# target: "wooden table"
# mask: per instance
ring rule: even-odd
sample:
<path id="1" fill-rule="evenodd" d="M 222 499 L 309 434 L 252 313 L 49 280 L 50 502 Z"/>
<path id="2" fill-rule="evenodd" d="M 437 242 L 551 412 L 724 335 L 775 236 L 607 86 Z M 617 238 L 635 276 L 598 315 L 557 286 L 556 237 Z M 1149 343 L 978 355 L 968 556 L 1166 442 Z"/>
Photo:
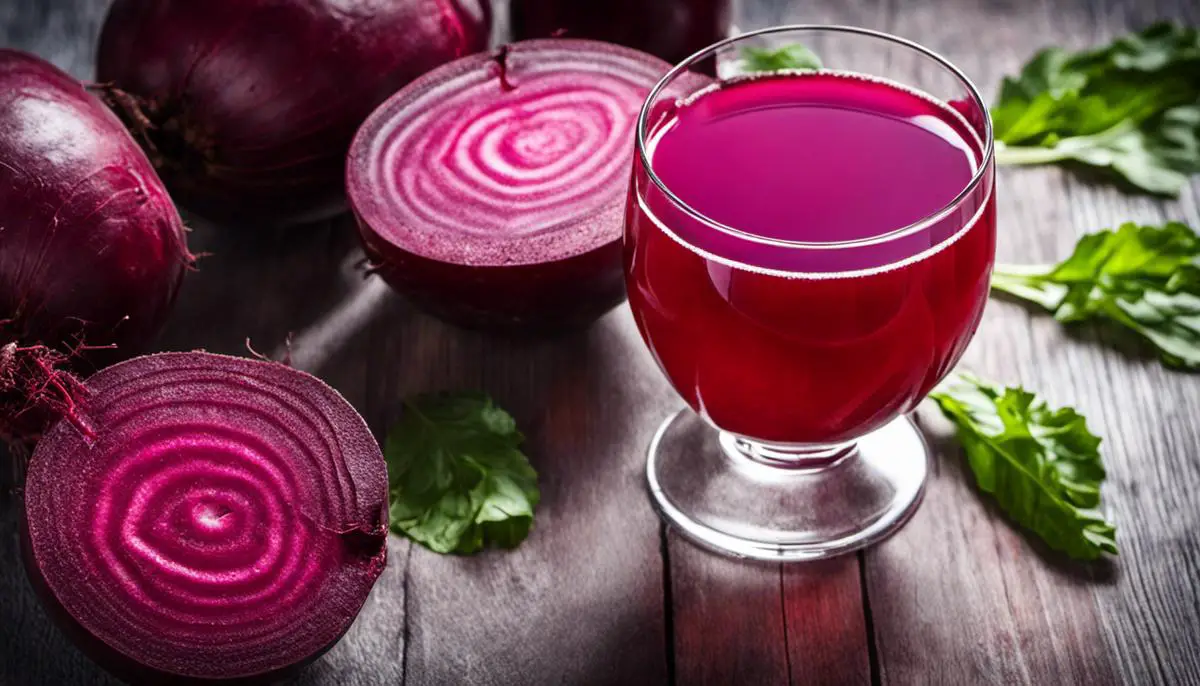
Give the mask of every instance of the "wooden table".
<path id="1" fill-rule="evenodd" d="M 1104 493 L 1119 528 L 1120 558 L 1089 566 L 1073 565 L 1014 528 L 973 486 L 947 424 L 926 407 L 919 417 L 938 455 L 925 504 L 901 534 L 865 553 L 819 564 L 788 566 L 736 562 L 701 552 L 661 526 L 642 485 L 645 448 L 657 424 L 680 402 L 654 366 L 623 307 L 583 335 L 546 343 L 516 343 L 458 331 L 413 311 L 375 280 L 362 281 L 353 268 L 360 254 L 344 220 L 284 233 L 231 233 L 193 222 L 192 250 L 213 253 L 187 282 L 161 347 L 244 354 L 247 335 L 259 350 L 274 350 L 295 331 L 295 364 L 325 377 L 355 404 L 381 437 L 407 395 L 431 389 L 484 388 L 517 416 L 541 478 L 543 497 L 534 534 L 519 550 L 462 558 L 439 556 L 393 537 L 390 565 L 350 635 L 301 679 L 311 684 L 975 684 L 1200 684 L 1200 378 L 1167 371 L 1142 350 L 1119 352 L 1098 343 L 1093 329 L 1071 331 L 1015 305 L 994 301 L 964 364 L 983 374 L 1038 389 L 1055 404 L 1076 405 L 1102 436 L 1110 477 Z M 742 27 L 792 22 L 850 23 L 889 31 L 920 41 L 956 61 L 988 94 L 1035 49 L 1046 44 L 1087 45 L 1164 16 L 1200 23 L 1197 0 L 743 0 Z M 1067 254 L 1078 235 L 1129 220 L 1183 219 L 1200 228 L 1200 182 L 1172 203 L 1128 195 L 1051 168 L 1001 171 L 999 191 L 1001 260 L 1045 263 Z M 43 616 L 20 569 L 15 533 L 16 503 L 8 497 L 0 526 L 0 684 L 93 684 L 107 681 Z M 104 0 L 0 0 L 0 44 L 33 51 L 88 79 Z"/>

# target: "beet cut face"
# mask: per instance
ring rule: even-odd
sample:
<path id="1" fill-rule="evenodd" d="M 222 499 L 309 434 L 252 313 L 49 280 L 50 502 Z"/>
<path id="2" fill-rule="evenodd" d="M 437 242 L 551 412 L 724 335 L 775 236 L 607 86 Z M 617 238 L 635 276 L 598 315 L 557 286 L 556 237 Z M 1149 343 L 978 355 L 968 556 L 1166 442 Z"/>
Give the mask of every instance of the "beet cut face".
<path id="1" fill-rule="evenodd" d="M 385 280 L 423 307 L 461 325 L 515 330 L 570 327 L 590 322 L 624 299 L 620 245 L 637 116 L 649 91 L 670 66 L 647 54 L 619 46 L 584 40 L 539 40 L 514 44 L 493 55 L 475 55 L 444 66 L 409 84 L 372 114 L 356 136 L 348 163 L 348 193 L 367 251 Z"/>
<path id="2" fill-rule="evenodd" d="M 339 394 L 314 377 L 279 364 L 199 353 L 169 353 L 138 358 L 109 368 L 90 378 L 82 413 L 96 436 L 90 441 L 72 423 L 60 422 L 39 444 L 31 460 L 25 494 L 27 567 L 48 605 L 91 656 L 119 676 L 137 682 L 172 682 L 184 680 L 267 680 L 284 675 L 318 657 L 348 631 L 386 562 L 387 474 L 381 451 L 360 416 Z"/>

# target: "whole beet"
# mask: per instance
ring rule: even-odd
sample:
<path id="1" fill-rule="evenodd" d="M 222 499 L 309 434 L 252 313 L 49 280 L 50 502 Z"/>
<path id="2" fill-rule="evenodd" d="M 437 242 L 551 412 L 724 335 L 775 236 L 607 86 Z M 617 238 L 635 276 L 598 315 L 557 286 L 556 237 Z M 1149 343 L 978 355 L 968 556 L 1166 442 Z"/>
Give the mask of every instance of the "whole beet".
<path id="1" fill-rule="evenodd" d="M 327 216 L 344 208 L 344 158 L 355 130 L 377 105 L 410 81 L 441 64 L 486 48 L 492 19 L 488 0 L 115 0 L 104 25 L 98 55 L 98 81 L 109 86 L 109 100 L 147 150 L 176 199 L 184 207 L 211 218 L 246 223 L 284 224 Z"/>
<path id="2" fill-rule="evenodd" d="M 62 411 L 58 404 L 70 402 L 70 379 L 58 377 L 57 366 L 69 358 L 83 368 L 138 352 L 163 325 L 190 259 L 181 220 L 152 165 L 112 112 L 75 80 L 46 61 L 21 52 L 0 49 L 0 438 L 23 439 L 36 435 L 45 421 L 45 410 Z"/>
<path id="3" fill-rule="evenodd" d="M 602 2 L 582 0 L 510 0 L 510 24 L 516 41 L 547 37 L 560 33 L 570 38 L 586 38 L 621 44 L 656 55 L 672 64 L 680 63 L 691 54 L 729 36 L 732 16 L 732 0 L 606 0 Z"/>

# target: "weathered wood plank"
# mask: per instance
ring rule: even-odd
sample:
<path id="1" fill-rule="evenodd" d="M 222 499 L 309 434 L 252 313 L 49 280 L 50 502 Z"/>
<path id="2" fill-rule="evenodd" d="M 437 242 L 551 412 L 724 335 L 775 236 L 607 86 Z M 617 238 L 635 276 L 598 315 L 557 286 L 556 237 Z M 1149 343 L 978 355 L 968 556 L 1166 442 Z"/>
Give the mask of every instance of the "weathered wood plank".
<path id="1" fill-rule="evenodd" d="M 1111 475 L 1105 494 L 1120 528 L 1121 557 L 1111 563 L 1086 567 L 1066 562 L 1012 528 L 998 511 L 976 493 L 946 423 L 927 411 L 939 467 L 921 512 L 901 535 L 866 554 L 868 587 L 883 683 L 1195 683 L 1200 677 L 1196 662 L 1198 591 L 1195 585 L 1196 536 L 1187 534 L 1200 524 L 1197 467 L 1192 457 L 1200 440 L 1193 422 L 1200 394 L 1194 377 L 1166 372 L 1151 358 L 1133 360 L 1009 303 L 993 303 L 964 365 L 1007 382 L 1021 382 L 1044 393 L 1053 403 L 1074 405 L 1090 417 L 1093 428 L 1106 437 L 1105 452 Z M 909 6 L 896 14 L 893 30 L 931 46 L 956 62 L 991 94 L 1002 74 L 1014 70 L 1036 49 L 1049 44 L 1087 45 L 1165 14 L 1119 11 L 1101 5 L 980 1 Z M 1093 185 L 1058 169 L 1005 170 L 999 180 L 1000 260 L 1038 263 L 1060 258 L 1072 248 L 1077 235 L 1131 219 L 1158 220 L 1179 211 L 1152 199 L 1126 196 L 1106 185 Z M 1121 8 L 1146 7 L 1141 3 L 1121 3 Z"/>
<path id="2" fill-rule="evenodd" d="M 783 577 L 780 563 L 744 562 L 723 558 L 696 547 L 671 531 L 668 536 L 674 635 L 675 684 L 725 686 L 785 685 L 790 682 L 788 640 Z"/>
<path id="3" fill-rule="evenodd" d="M 716 556 L 671 533 L 668 537 L 672 587 L 676 684 L 750 685 L 791 684 L 846 686 L 871 683 L 871 677 L 859 573 L 859 559 L 855 556 L 802 565 L 738 561 Z"/>
<path id="4" fill-rule="evenodd" d="M 659 525 L 642 490 L 642 461 L 657 411 L 668 399 L 626 311 L 608 316 L 589 332 L 543 343 L 507 341 L 453 329 L 421 315 L 398 313 L 378 328 L 373 348 L 390 361 L 391 374 L 376 388 L 373 402 L 398 412 L 400 400 L 415 392 L 439 389 L 483 389 L 514 414 L 527 438 L 527 451 L 539 472 L 542 495 L 534 532 L 518 550 L 462 558 L 438 556 L 415 546 L 409 563 L 409 647 L 407 655 L 407 684 L 494 684 L 521 683 L 657 684 L 666 681 L 667 667 Z"/>
<path id="5" fill-rule="evenodd" d="M 290 249 L 283 246 L 296 240 L 292 230 L 280 237 L 268 256 L 272 264 L 270 286 L 256 278 L 253 282 L 278 292 L 265 296 L 260 321 L 263 353 L 275 348 L 272 358 L 281 359 L 290 352 L 284 339 L 291 335 L 290 357 L 294 366 L 322 377 L 359 409 L 377 437 L 383 438 L 388 418 L 370 410 L 369 393 L 380 372 L 372 366 L 371 331 L 386 304 L 386 288 L 377 277 L 365 278 L 357 266 L 362 258 L 350 221 L 334 221 L 321 226 L 299 228 L 314 235 L 301 237 L 306 244 Z M 404 681 L 403 651 L 406 620 L 406 562 L 411 544 L 394 536 L 389 541 L 389 563 L 348 634 L 324 658 L 305 670 L 299 684 L 352 684 L 356 686 L 393 686 Z M 193 311 L 196 307 L 185 305 L 184 311 Z M 264 256 L 253 254 L 254 262 Z"/>
<path id="6" fill-rule="evenodd" d="M 858 684 L 871 682 L 858 556 L 826 563 L 794 566 L 737 562 L 698 549 L 672 532 L 667 547 L 671 576 L 676 684 Z M 864 23 L 887 14 L 888 8 L 880 2 L 839 3 L 833 0 L 798 3 L 775 1 L 743 2 L 737 24 L 742 31 L 788 23 Z"/>
<path id="7" fill-rule="evenodd" d="M 861 556 L 849 556 L 805 565 L 790 565 L 783 568 L 784 605 L 791 683 L 815 686 L 849 686 L 872 683 L 872 670 L 861 580 Z"/>
<path id="8" fill-rule="evenodd" d="M 1166 371 L 1148 354 L 1133 361 L 1116 353 L 1092 348 L 1091 373 L 1072 375 L 1070 382 L 1059 365 L 1039 365 L 1036 371 L 1048 385 L 1068 384 L 1099 411 L 1109 429 L 1111 502 L 1123 530 L 1120 582 L 1097 593 L 1097 604 L 1109 643 L 1127 681 L 1138 683 L 1200 683 L 1200 643 L 1196 630 L 1200 623 L 1200 542 L 1196 533 L 1200 520 L 1200 463 L 1195 459 L 1200 445 L 1200 381 L 1194 376 Z M 1132 198 L 1071 178 L 1068 183 L 1072 222 L 1079 233 L 1131 220 L 1153 223 L 1181 219 L 1200 229 L 1200 181 L 1194 178 L 1190 190 L 1177 201 L 1160 202 L 1142 197 Z M 1122 3 L 1100 0 L 1087 3 L 1096 19 L 1097 40 L 1108 40 L 1134 26 L 1138 27 L 1167 17 L 1194 25 L 1200 24 L 1200 4 L 1191 0 L 1162 0 L 1140 3 Z"/>
<path id="9" fill-rule="evenodd" d="M 945 682 L 1029 683 L 1036 677 L 1068 683 L 1112 683 L 1115 671 L 1104 646 L 1089 589 L 1049 575 L 1046 564 L 996 512 L 973 493 L 954 441 L 937 441 L 937 471 L 921 512 L 901 535 L 867 555 L 867 575 L 883 683 L 920 683 L 935 673 Z M 1057 38 L 1033 31 L 1027 16 L 1019 20 L 1002 4 L 962 6 L 953 26 L 944 21 L 944 7 L 900 13 L 894 25 L 896 31 L 927 44 L 956 61 L 986 89 L 992 89 L 1001 69 L 1014 67 L 1034 49 Z M 1038 257 L 1024 242 L 1051 241 L 1064 233 L 1056 215 L 1060 206 L 1061 173 L 1050 169 L 1005 173 L 1000 180 L 1000 258 L 1026 260 Z M 1013 380 L 1012 361 L 1028 361 L 1039 353 L 1022 345 L 1029 334 L 1026 313 L 994 304 L 964 364 L 1005 380 Z M 1045 222 L 1021 214 L 1023 206 L 1049 216 Z M 1055 589 L 1051 597 L 1039 594 L 1039 580 Z M 1073 656 L 1087 656 L 1081 663 L 1069 664 Z"/>
<path id="10" fill-rule="evenodd" d="M 304 683 L 395 684 L 408 668 L 410 683 L 665 683 L 673 673 L 676 683 L 865 683 L 870 679 L 859 557 L 812 566 L 744 565 L 712 556 L 669 535 L 665 548 L 643 490 L 642 460 L 651 432 L 677 401 L 645 353 L 624 310 L 586 334 L 541 344 L 521 344 L 453 330 L 410 311 L 373 281 L 360 282 L 351 268 L 357 249 L 345 228 L 327 225 L 296 233 L 252 236 L 198 227 L 192 248 L 214 253 L 188 281 L 161 347 L 244 354 L 247 335 L 262 353 L 276 353 L 287 333 L 295 332 L 294 363 L 324 376 L 359 408 L 380 437 L 408 393 L 437 388 L 483 388 L 518 416 L 543 479 L 544 498 L 535 533 L 521 550 L 466 559 L 438 557 L 395 538 L 390 567 L 347 639 L 303 676 Z M 1200 556 L 1199 388 L 1196 377 L 1166 372 L 1151 357 L 1130 358 L 1095 342 L 1095 331 L 1063 332 L 1056 323 L 1004 302 L 992 306 L 966 364 L 986 374 L 1038 388 L 1055 403 L 1077 405 L 1105 437 L 1111 476 L 1106 493 L 1120 528 L 1121 557 L 1108 566 L 1084 568 L 1064 562 L 1021 534 L 975 493 L 945 423 L 927 411 L 923 416 L 937 453 L 937 470 L 925 504 L 905 532 L 862 557 L 880 681 L 890 683 L 1200 683 Z M 795 21 L 852 23 L 895 31 L 942 51 L 990 90 L 1036 48 L 1053 42 L 1081 46 L 1166 15 L 1200 22 L 1200 4 L 1192 0 L 1077 0 L 1051 3 L 1020 0 L 939 0 L 935 2 L 743 0 L 743 27 Z M 1001 259 L 1040 262 L 1065 255 L 1078 234 L 1131 219 L 1183 218 L 1200 227 L 1200 182 L 1178 203 L 1129 196 L 1055 169 L 1008 171 L 1000 177 Z M 15 504 L 0 505 L 0 682 L 22 684 L 106 683 L 43 617 L 17 563 Z M 32 50 L 87 79 L 105 0 L 11 0 L 0 4 L 0 44 Z"/>

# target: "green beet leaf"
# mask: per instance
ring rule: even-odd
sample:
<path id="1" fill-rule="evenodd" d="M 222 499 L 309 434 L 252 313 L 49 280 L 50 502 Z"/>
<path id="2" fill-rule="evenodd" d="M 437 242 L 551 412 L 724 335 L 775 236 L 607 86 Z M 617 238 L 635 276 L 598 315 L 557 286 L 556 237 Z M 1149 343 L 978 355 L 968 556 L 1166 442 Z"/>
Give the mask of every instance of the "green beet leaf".
<path id="1" fill-rule="evenodd" d="M 786 70 L 818 70 L 822 68 L 822 62 L 818 56 L 805 46 L 797 43 L 788 45 L 775 49 L 767 48 L 747 47 L 742 50 L 741 57 L 743 70 L 747 72 L 768 72 Z"/>
<path id="2" fill-rule="evenodd" d="M 1101 440 L 1088 430 L 1085 418 L 1070 408 L 1053 410 L 1033 394 L 1021 388 L 1001 388 L 965 373 L 958 373 L 936 389 L 930 396 L 954 425 L 979 488 L 995 497 L 998 504 L 1015 522 L 1036 534 L 1051 547 L 1077 559 L 1092 560 L 1106 553 L 1116 554 L 1115 528 L 1100 512 L 1100 487 L 1106 475 L 1099 452 Z"/>
<path id="3" fill-rule="evenodd" d="M 1200 34 L 1194 29 L 1162 22 L 1135 34 L 1127 35 L 1102 48 L 1074 53 L 1057 48 L 1048 48 L 1035 55 L 1018 76 L 1006 78 L 992 112 L 997 144 L 997 161 L 1002 164 L 1076 163 L 1114 173 L 1136 188 L 1152 194 L 1177 195 L 1193 173 L 1200 172 Z"/>
<path id="4" fill-rule="evenodd" d="M 1058 320 L 1069 323 L 1091 320 L 1106 320 L 1135 333 L 1154 346 L 1166 365 L 1193 371 L 1200 370 L 1200 237 L 1186 224 L 1172 222 L 1160 227 L 1126 223 L 1114 231 L 1106 230 L 1083 237 L 1070 257 L 1060 264 L 1049 266 L 998 266 L 993 277 L 993 289 L 1036 304 L 1053 313 Z"/>
<path id="5" fill-rule="evenodd" d="M 439 553 L 471 554 L 490 546 L 513 549 L 529 535 L 540 496 L 537 484 L 537 474 L 520 448 L 524 439 L 511 416 L 499 408 L 484 394 L 472 393 L 424 395 L 406 403 L 404 415 L 388 436 L 386 447 L 391 493 L 390 517 L 392 529 Z"/>

